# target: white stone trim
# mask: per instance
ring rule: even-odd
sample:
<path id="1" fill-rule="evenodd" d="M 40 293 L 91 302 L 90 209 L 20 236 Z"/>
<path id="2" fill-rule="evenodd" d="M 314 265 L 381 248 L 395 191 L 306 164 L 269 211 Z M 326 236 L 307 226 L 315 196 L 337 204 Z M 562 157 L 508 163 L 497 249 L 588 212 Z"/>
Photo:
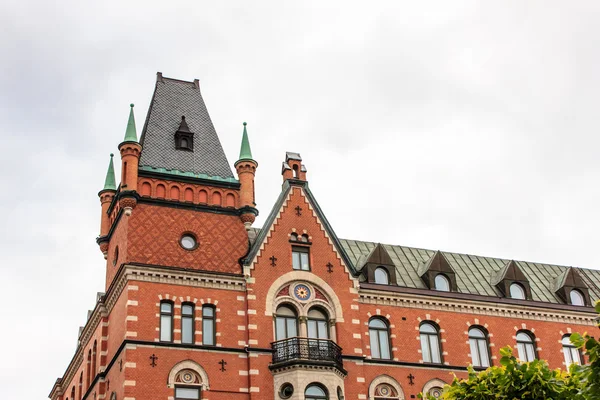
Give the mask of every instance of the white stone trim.
<path id="1" fill-rule="evenodd" d="M 398 400 L 404 400 L 405 398 L 404 393 L 401 386 L 395 379 L 388 375 L 380 375 L 371 381 L 369 388 L 369 398 L 374 398 L 375 392 L 376 387 L 381 384 L 386 384 L 392 386 L 398 393 Z"/>
<path id="2" fill-rule="evenodd" d="M 173 367 L 169 373 L 168 378 L 168 387 L 172 389 L 175 387 L 175 378 L 177 374 L 181 371 L 185 369 L 189 369 L 195 371 L 200 376 L 201 382 L 200 386 L 204 390 L 209 390 L 209 381 L 208 376 L 205 370 L 197 363 L 191 360 L 186 360 L 178 363 Z"/>

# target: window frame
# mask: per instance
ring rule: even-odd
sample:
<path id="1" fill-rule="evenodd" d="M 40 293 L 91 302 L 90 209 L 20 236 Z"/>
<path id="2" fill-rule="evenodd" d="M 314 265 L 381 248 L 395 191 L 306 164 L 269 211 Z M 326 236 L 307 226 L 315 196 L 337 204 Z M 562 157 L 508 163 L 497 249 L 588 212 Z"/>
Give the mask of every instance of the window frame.
<path id="1" fill-rule="evenodd" d="M 295 307 L 287 303 L 283 303 L 278 306 L 274 315 L 275 341 L 286 340 L 294 337 L 298 337 L 299 333 L 299 320 L 298 313 Z M 278 339 L 278 327 L 277 320 L 280 319 L 284 320 L 283 325 L 285 331 L 282 339 Z M 290 336 L 288 330 L 288 320 L 294 320 L 295 330 L 295 335 Z M 280 314 L 276 311 L 284 307 L 290 309 L 294 315 L 293 317 L 288 315 Z"/>
<path id="2" fill-rule="evenodd" d="M 561 340 L 562 349 L 566 367 L 569 368 L 570 365 L 574 363 L 578 365 L 584 365 L 584 360 L 583 355 L 579 348 L 576 347 L 570 340 L 570 335 L 566 333 Z M 573 360 L 573 356 L 574 352 L 577 356 L 577 361 Z M 569 361 L 567 358 L 567 353 L 571 360 Z M 565 339 L 567 339 L 569 343 L 565 343 Z"/>
<path id="3" fill-rule="evenodd" d="M 420 324 L 419 329 L 421 349 L 421 353 L 424 363 L 429 364 L 437 364 L 435 365 L 443 364 L 443 353 L 441 345 L 440 329 L 438 325 L 432 321 L 424 321 Z M 431 343 L 432 338 L 435 338 L 436 343 L 437 347 L 437 352 L 439 356 L 439 361 L 434 361 Z M 424 343 L 424 338 L 426 338 L 425 342 L 427 346 L 430 360 L 425 360 Z M 422 330 L 425 325 L 431 326 L 436 332 L 425 332 Z"/>
<path id="4" fill-rule="evenodd" d="M 294 246 L 296 245 L 292 246 L 292 268 L 293 270 L 302 271 L 306 271 L 310 272 L 311 271 L 310 248 L 311 247 L 303 246 Z M 302 268 L 302 257 L 299 255 L 300 268 L 295 268 L 294 265 L 294 255 L 295 253 L 302 254 L 306 254 L 307 260 L 307 269 Z"/>
<path id="5" fill-rule="evenodd" d="M 328 340 L 331 338 L 329 326 L 329 317 L 326 311 L 319 307 L 311 307 L 307 313 L 306 321 L 307 333 L 307 338 L 311 339 L 315 339 Z M 319 322 L 325 322 L 325 329 L 326 337 L 324 338 L 319 337 Z M 314 321 L 317 337 L 310 337 L 310 323 Z M 311 311 L 317 311 L 323 314 L 324 318 L 317 318 L 309 316 Z"/>
<path id="6" fill-rule="evenodd" d="M 304 396 L 305 400 L 328 400 L 329 398 L 329 393 L 326 387 L 320 383 L 316 382 L 312 382 L 306 386 L 304 392 Z M 318 388 L 323 391 L 324 395 L 323 396 L 319 395 L 307 395 L 306 393 L 311 387 L 315 387 Z"/>
<path id="7" fill-rule="evenodd" d="M 522 300 L 527 300 L 527 292 L 524 286 L 521 284 L 517 282 L 512 282 L 509 286 L 509 295 L 511 299 Z M 518 287 L 521 292 L 523 297 L 522 298 L 518 297 L 513 297 L 512 287 Z"/>
<path id="8" fill-rule="evenodd" d="M 181 318 L 180 322 L 181 336 L 181 344 L 194 344 L 195 342 L 195 304 L 190 302 L 184 302 L 181 306 Z M 191 331 L 190 333 L 191 341 L 184 341 L 184 320 L 188 319 L 192 320 L 191 321 Z M 191 306 L 191 314 L 188 315 L 184 314 L 184 307 L 188 307 L 186 306 Z"/>
<path id="9" fill-rule="evenodd" d="M 174 400 L 196 400 L 194 399 L 188 399 L 180 397 L 177 397 L 177 389 L 194 389 L 198 390 L 198 398 L 196 399 L 201 400 L 202 398 L 202 386 L 190 385 L 175 385 L 174 390 Z"/>
<path id="10" fill-rule="evenodd" d="M 525 330 L 519 330 L 515 336 L 517 345 L 517 350 L 518 356 L 520 360 L 526 362 L 530 362 L 538 359 L 538 356 L 536 348 L 536 342 L 535 337 L 531 331 Z M 532 347 L 533 359 L 531 360 L 528 359 L 527 345 L 529 345 Z M 525 341 L 519 340 L 519 334 L 525 334 L 529 339 L 529 341 Z M 527 358 L 523 359 L 521 357 L 520 345 L 523 346 L 523 351 Z"/>
<path id="11" fill-rule="evenodd" d="M 209 304 L 204 304 L 202 307 L 202 344 L 208 346 L 216 346 L 217 329 L 216 322 L 216 306 Z M 205 323 L 209 321 L 212 325 L 212 344 L 206 344 Z M 205 316 L 205 310 L 212 309 L 212 316 Z"/>
<path id="12" fill-rule="evenodd" d="M 487 330 L 480 326 L 477 325 L 469 327 L 468 334 L 470 348 L 471 354 L 471 359 L 473 367 L 480 368 L 487 368 L 491 366 L 492 362 L 490 349 L 489 342 L 489 335 Z M 473 336 L 471 332 L 474 330 L 479 330 L 483 335 L 483 337 Z M 482 357 L 480 343 L 482 343 L 485 345 L 486 357 Z M 483 365 L 482 361 L 485 359 L 487 361 L 487 365 Z M 478 360 L 478 365 L 476 365 L 475 360 L 476 356 Z M 473 354 L 473 348 L 476 350 L 476 354 Z M 472 342 L 473 341 L 476 343 L 474 348 Z"/>
<path id="13" fill-rule="evenodd" d="M 452 290 L 451 282 L 449 278 L 444 274 L 443 273 L 439 273 L 435 275 L 434 280 L 434 290 L 442 292 L 451 292 Z M 438 281 L 438 277 L 444 279 L 446 286 L 447 284 L 447 289 L 444 289 L 438 288 L 437 281 Z"/>
<path id="14" fill-rule="evenodd" d="M 169 300 L 161 300 L 159 304 L 159 342 L 169 343 L 173 342 L 174 336 L 174 302 Z M 164 331 L 163 322 L 163 317 L 168 317 L 166 316 L 170 316 L 170 325 L 169 340 L 163 340 L 163 329 Z M 167 313 L 168 312 L 163 312 L 162 308 L 163 304 L 167 304 L 171 306 L 171 311 Z"/>
<path id="15" fill-rule="evenodd" d="M 381 266 L 377 266 L 374 270 L 373 273 L 373 277 L 375 285 L 376 284 L 386 285 L 390 285 L 390 274 L 386 267 Z M 377 278 L 377 275 L 378 271 L 384 272 L 383 273 L 385 277 L 385 282 L 379 282 Z"/>
<path id="16" fill-rule="evenodd" d="M 369 342 L 371 353 L 371 359 L 391 360 L 393 358 L 392 349 L 390 329 L 390 323 L 385 318 L 379 317 L 373 317 L 368 321 L 369 338 L 370 338 Z M 383 357 L 383 351 L 384 347 L 382 346 L 380 333 L 384 332 L 387 342 L 387 348 L 386 348 L 388 357 Z M 385 328 L 371 326 L 371 323 L 376 320 L 382 322 L 385 326 Z M 374 351 L 373 340 L 376 340 L 376 348 L 379 355 L 375 356 Z"/>
<path id="17" fill-rule="evenodd" d="M 578 306 L 586 306 L 586 299 L 582 291 L 576 288 L 572 288 L 569 292 L 569 302 L 571 305 Z M 580 297 L 581 303 L 582 304 L 576 304 L 573 300 L 573 294 L 575 293 Z"/>

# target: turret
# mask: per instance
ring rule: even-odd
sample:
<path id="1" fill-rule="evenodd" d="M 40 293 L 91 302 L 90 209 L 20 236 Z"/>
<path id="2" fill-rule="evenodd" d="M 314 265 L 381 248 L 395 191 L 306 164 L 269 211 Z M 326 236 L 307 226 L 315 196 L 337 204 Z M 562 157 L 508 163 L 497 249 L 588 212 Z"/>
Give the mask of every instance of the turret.
<path id="1" fill-rule="evenodd" d="M 100 234 L 97 241 L 105 258 L 107 257 L 108 245 L 107 235 L 110 229 L 110 219 L 108 214 L 108 210 L 114 198 L 116 191 L 116 186 L 114 169 L 113 158 L 114 154 L 111 153 L 109 164 L 105 180 L 104 187 L 98 194 L 101 204 L 101 221 Z"/>
<path id="2" fill-rule="evenodd" d="M 306 174 L 307 170 L 304 164 L 302 164 L 302 159 L 299 153 L 286 152 L 286 158 L 282 165 L 282 174 L 284 182 L 287 180 L 292 179 L 306 181 Z"/>
<path id="3" fill-rule="evenodd" d="M 255 202 L 255 193 L 254 182 L 255 174 L 258 163 L 253 159 L 247 132 L 247 123 L 243 122 L 244 127 L 239 159 L 236 161 L 235 166 L 240 184 L 240 200 L 241 218 L 247 229 L 249 229 L 258 213 Z"/>
<path id="4" fill-rule="evenodd" d="M 138 172 L 139 160 L 141 152 L 141 145 L 138 143 L 134 115 L 133 110 L 134 104 L 130 104 L 130 113 L 125 135 L 123 142 L 119 144 L 119 150 L 121 155 L 122 167 L 121 184 L 120 188 L 121 194 L 119 200 L 119 204 L 124 210 L 126 215 L 130 215 L 137 203 L 136 196 L 138 176 Z"/>

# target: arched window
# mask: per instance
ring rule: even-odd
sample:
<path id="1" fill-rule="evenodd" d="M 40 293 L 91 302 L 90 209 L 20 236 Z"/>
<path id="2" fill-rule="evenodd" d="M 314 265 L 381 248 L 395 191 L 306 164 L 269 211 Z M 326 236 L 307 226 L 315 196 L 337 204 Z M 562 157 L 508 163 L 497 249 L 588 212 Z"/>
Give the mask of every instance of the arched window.
<path id="1" fill-rule="evenodd" d="M 216 327 L 215 308 L 211 305 L 204 305 L 202 308 L 202 323 L 203 331 L 202 329 L 203 345 L 216 345 Z"/>
<path id="2" fill-rule="evenodd" d="M 79 381 L 79 391 L 78 400 L 81 400 L 83 395 L 83 370 L 80 374 Z"/>
<path id="3" fill-rule="evenodd" d="M 516 283 L 512 283 L 510 286 L 510 297 L 514 299 L 526 299 L 525 291 L 523 287 L 520 284 Z"/>
<path id="4" fill-rule="evenodd" d="M 191 303 L 183 303 L 181 310 L 181 339 L 182 343 L 187 344 L 194 344 L 194 305 Z"/>
<path id="5" fill-rule="evenodd" d="M 301 241 L 305 243 L 308 243 L 309 241 L 309 236 L 306 234 L 302 234 L 301 237 Z"/>
<path id="6" fill-rule="evenodd" d="M 92 367 L 91 365 L 92 371 L 92 379 L 94 379 L 96 375 L 97 369 L 96 363 L 97 361 L 97 341 L 95 340 L 93 345 L 92 356 Z"/>
<path id="7" fill-rule="evenodd" d="M 482 329 L 477 327 L 473 327 L 469 329 L 469 339 L 470 349 L 472 361 L 472 365 L 476 367 L 489 367 L 490 365 L 489 347 L 486 332 Z"/>
<path id="8" fill-rule="evenodd" d="M 298 178 L 298 167 L 299 166 L 295 165 L 293 167 L 293 178 L 296 179 Z"/>
<path id="9" fill-rule="evenodd" d="M 305 399 L 308 400 L 327 400 L 328 396 L 327 392 L 325 388 L 318 384 L 313 383 L 313 384 L 308 385 L 305 391 Z"/>
<path id="10" fill-rule="evenodd" d="M 297 315 L 294 309 L 289 306 L 283 305 L 277 308 L 276 313 L 275 320 L 276 340 L 283 340 L 289 338 L 298 336 L 297 327 Z"/>
<path id="11" fill-rule="evenodd" d="M 565 359 L 565 363 L 567 367 L 574 363 L 578 365 L 582 365 L 582 360 L 581 353 L 577 347 L 572 343 L 570 339 L 570 335 L 565 335 L 562 340 L 563 350 L 564 355 Z"/>
<path id="12" fill-rule="evenodd" d="M 87 370 L 85 387 L 88 388 L 89 388 L 90 384 L 91 370 L 92 352 L 92 351 L 90 348 L 88 352 L 87 366 Z"/>
<path id="13" fill-rule="evenodd" d="M 198 374 L 194 371 L 190 369 L 184 369 L 177 374 L 175 378 L 175 400 L 201 400 L 201 386 L 202 382 Z"/>
<path id="14" fill-rule="evenodd" d="M 444 275 L 443 274 L 439 274 L 435 276 L 434 284 L 435 288 L 435 290 L 449 292 L 450 290 L 450 282 L 448 278 Z"/>
<path id="15" fill-rule="evenodd" d="M 585 306 L 585 299 L 583 295 L 580 291 L 576 289 L 572 289 L 570 292 L 570 300 L 572 305 L 581 306 Z"/>
<path id="16" fill-rule="evenodd" d="M 371 352 L 372 358 L 385 359 L 390 359 L 391 357 L 389 334 L 389 327 L 386 321 L 380 318 L 374 318 L 369 321 L 369 332 Z"/>
<path id="17" fill-rule="evenodd" d="M 528 331 L 519 331 L 516 336 L 517 342 L 518 358 L 523 361 L 528 362 L 535 360 L 537 358 L 534 343 L 535 342 L 533 334 Z"/>
<path id="18" fill-rule="evenodd" d="M 308 337 L 318 339 L 329 339 L 328 324 L 328 317 L 324 312 L 317 308 L 313 308 L 308 311 L 307 319 Z"/>
<path id="19" fill-rule="evenodd" d="M 441 352 L 440 347 L 439 332 L 437 328 L 432 322 L 426 322 L 421 324 L 419 331 L 420 331 L 421 350 L 422 352 L 423 361 L 427 363 L 441 363 Z"/>
<path id="20" fill-rule="evenodd" d="M 374 400 L 395 400 L 399 399 L 398 392 L 390 385 L 385 383 L 378 385 L 375 389 Z"/>
<path id="21" fill-rule="evenodd" d="M 75 386 L 73 386 L 71 392 L 71 400 L 75 400 Z"/>
<path id="22" fill-rule="evenodd" d="M 374 272 L 374 277 L 376 285 L 377 284 L 381 284 L 388 285 L 389 283 L 389 275 L 386 269 L 382 267 L 377 267 Z"/>
<path id="23" fill-rule="evenodd" d="M 173 339 L 173 304 L 168 301 L 161 301 L 160 306 L 160 341 L 167 342 L 171 342 Z"/>
<path id="24" fill-rule="evenodd" d="M 290 235 L 290 240 L 293 241 L 298 241 L 298 234 L 294 232 L 293 231 Z"/>

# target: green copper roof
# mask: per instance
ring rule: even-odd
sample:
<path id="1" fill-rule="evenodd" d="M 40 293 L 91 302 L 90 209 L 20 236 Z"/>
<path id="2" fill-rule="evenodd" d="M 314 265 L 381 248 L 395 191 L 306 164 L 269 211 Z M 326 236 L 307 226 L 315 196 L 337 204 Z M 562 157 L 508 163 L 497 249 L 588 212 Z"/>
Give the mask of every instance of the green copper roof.
<path id="1" fill-rule="evenodd" d="M 116 186 L 115 175 L 114 171 L 113 158 L 114 154 L 110 153 L 110 160 L 108 169 L 106 175 L 105 182 L 103 190 L 116 190 Z"/>
<path id="2" fill-rule="evenodd" d="M 246 127 L 247 123 L 245 121 L 243 124 L 244 127 L 239 159 L 239 160 L 243 160 L 246 159 L 253 160 L 249 141 Z"/>
<path id="3" fill-rule="evenodd" d="M 124 142 L 137 142 L 137 137 L 135 121 L 133 110 L 134 104 L 132 104 L 134 103 L 130 104 L 130 111 L 129 118 L 125 135 Z"/>

